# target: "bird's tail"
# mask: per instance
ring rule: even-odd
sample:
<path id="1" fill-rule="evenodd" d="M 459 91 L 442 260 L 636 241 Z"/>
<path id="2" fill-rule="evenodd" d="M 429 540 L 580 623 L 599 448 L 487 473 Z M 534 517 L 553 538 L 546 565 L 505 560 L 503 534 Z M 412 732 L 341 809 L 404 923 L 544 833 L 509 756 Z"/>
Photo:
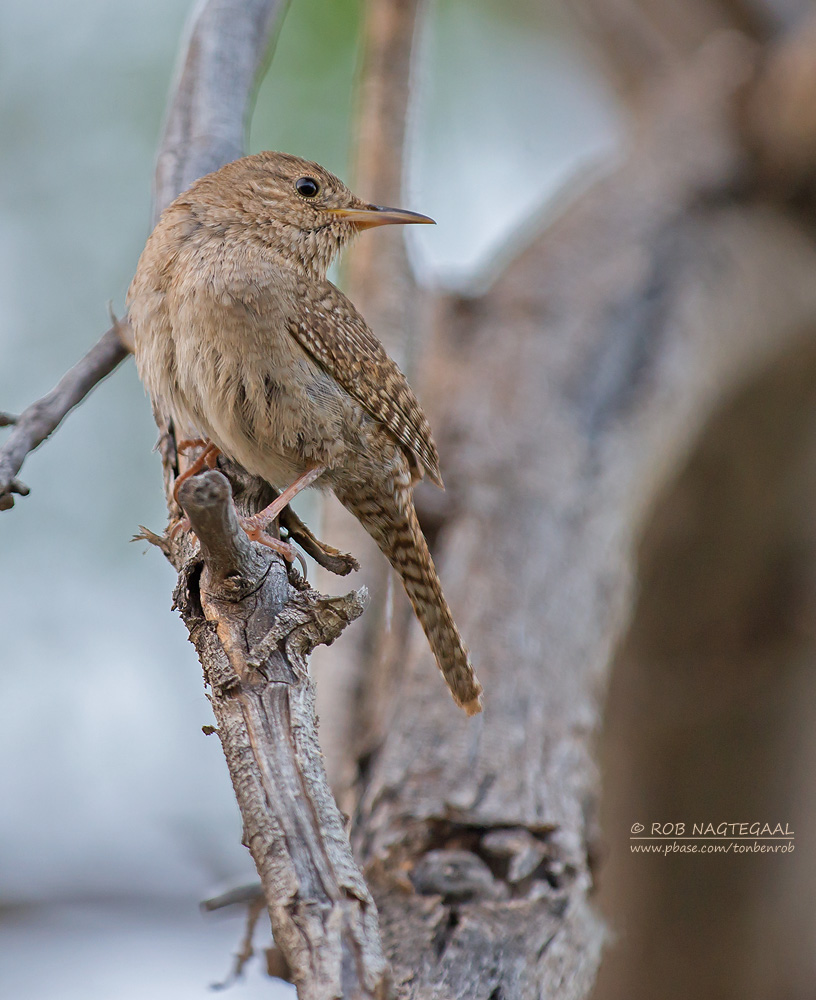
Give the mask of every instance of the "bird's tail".
<path id="1" fill-rule="evenodd" d="M 418 619 L 426 635 L 439 667 L 455 701 L 469 716 L 480 712 L 482 687 L 476 676 L 468 653 L 444 596 L 438 576 L 418 520 L 410 492 L 403 496 L 400 505 L 390 498 L 374 497 L 361 493 L 355 496 L 338 494 L 338 498 L 360 521 L 399 575 Z"/>

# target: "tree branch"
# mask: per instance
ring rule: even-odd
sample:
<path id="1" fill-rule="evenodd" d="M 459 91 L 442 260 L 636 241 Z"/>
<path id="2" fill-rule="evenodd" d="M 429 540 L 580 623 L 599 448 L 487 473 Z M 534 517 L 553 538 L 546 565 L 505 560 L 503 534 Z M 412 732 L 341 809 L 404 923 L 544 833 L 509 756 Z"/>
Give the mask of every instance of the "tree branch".
<path id="1" fill-rule="evenodd" d="M 731 36 L 718 41 L 643 100 L 652 108 L 638 146 L 622 169 L 585 193 L 566 215 L 518 256 L 487 296 L 474 300 L 440 298 L 433 333 L 431 377 L 451 498 L 437 518 L 435 550 L 449 597 L 485 678 L 488 702 L 483 722 L 466 724 L 444 698 L 423 637 L 414 627 L 376 700 L 378 745 L 368 745 L 353 836 L 378 905 L 398 991 L 417 998 L 548 997 L 580 1000 L 591 990 L 604 933 L 590 906 L 597 784 L 594 741 L 606 677 L 632 607 L 636 541 L 653 496 L 681 461 L 706 415 L 759 365 L 816 326 L 813 238 L 788 215 L 743 194 L 756 168 L 739 132 L 739 105 L 758 145 L 773 137 L 764 109 L 779 101 L 773 74 L 745 101 L 752 55 Z M 180 577 L 175 600 L 202 661 L 221 740 L 279 946 L 303 999 L 391 996 L 373 902 L 355 864 L 323 771 L 306 658 L 318 643 L 331 643 L 362 610 L 363 594 L 328 599 L 289 580 L 281 560 L 248 541 L 238 526 L 225 477 L 213 471 L 183 485 L 180 498 L 201 544 L 182 532 L 167 548 Z M 282 5 L 269 1 L 210 0 L 193 26 L 157 169 L 156 206 L 166 204 L 182 185 L 240 153 L 251 86 Z M 21 414 L 2 454 L 6 496 L 26 488 L 14 478 L 25 456 L 121 357 L 111 331 L 44 401 Z M 380 52 L 398 40 L 402 55 L 409 47 L 410 3 L 394 22 L 384 18 Z M 257 510 L 260 484 L 230 471 L 240 509 Z M 400 60 L 377 104 L 392 114 L 407 62 Z M 810 138 L 793 152 L 797 177 L 813 158 Z M 165 479 L 170 503 L 176 453 L 165 447 Z"/>
<path id="2" fill-rule="evenodd" d="M 15 478 L 28 455 L 34 450 L 57 428 L 64 418 L 93 388 L 116 368 L 130 354 L 120 334 L 120 324 L 117 323 L 107 331 L 97 344 L 60 380 L 56 387 L 44 397 L 27 407 L 13 423 L 13 429 L 0 452 L 0 510 L 10 509 L 14 505 L 13 493 L 28 495 L 28 489 Z"/>
<path id="3" fill-rule="evenodd" d="M 201 544 L 201 556 L 184 565 L 175 600 L 201 658 L 222 745 L 244 821 L 244 842 L 252 853 L 262 881 L 276 943 L 284 955 L 302 1000 L 342 997 L 384 997 L 386 969 L 378 934 L 376 908 L 352 857 L 343 822 L 325 778 L 314 713 L 314 687 L 308 672 L 307 657 L 318 643 L 330 644 L 363 611 L 365 594 L 353 592 L 344 597 L 324 598 L 308 588 L 293 593 L 281 562 L 267 549 L 251 544 L 238 523 L 228 481 L 220 472 L 210 471 L 186 481 L 178 492 L 180 501 Z"/>
<path id="4" fill-rule="evenodd" d="M 186 40 L 172 91 L 174 95 L 168 109 L 155 171 L 153 218 L 154 224 L 168 204 L 200 177 L 243 155 L 246 129 L 253 103 L 258 77 L 288 6 L 288 0 L 209 0 L 199 5 L 188 26 Z"/>

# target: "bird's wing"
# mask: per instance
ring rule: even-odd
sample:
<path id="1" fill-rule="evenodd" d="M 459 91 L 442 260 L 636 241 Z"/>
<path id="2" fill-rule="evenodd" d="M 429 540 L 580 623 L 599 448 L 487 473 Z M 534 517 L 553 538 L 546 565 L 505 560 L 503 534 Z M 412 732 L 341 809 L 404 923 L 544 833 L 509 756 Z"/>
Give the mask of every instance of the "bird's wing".
<path id="1" fill-rule="evenodd" d="M 383 423 L 403 446 L 411 452 L 436 484 L 442 486 L 438 455 L 429 424 L 416 397 L 403 374 L 378 341 L 354 306 L 334 285 L 327 281 L 321 284 L 316 296 L 314 283 L 298 297 L 296 314 L 290 318 L 289 330 L 304 349 L 372 416 Z"/>

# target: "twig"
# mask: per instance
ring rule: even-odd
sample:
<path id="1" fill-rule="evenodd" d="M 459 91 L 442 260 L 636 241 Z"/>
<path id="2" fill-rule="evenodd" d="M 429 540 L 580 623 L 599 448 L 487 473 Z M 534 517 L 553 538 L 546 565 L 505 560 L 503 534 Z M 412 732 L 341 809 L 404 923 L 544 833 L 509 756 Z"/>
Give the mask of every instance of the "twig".
<path id="1" fill-rule="evenodd" d="M 246 905 L 263 898 L 263 890 L 261 884 L 256 882 L 236 887 L 216 896 L 203 901 L 201 907 L 203 911 L 210 912 L 230 906 L 237 905 Z"/>
<path id="2" fill-rule="evenodd" d="M 66 415 L 101 381 L 106 377 L 127 357 L 129 352 L 123 344 L 117 324 L 111 327 L 94 347 L 65 375 L 51 392 L 25 409 L 15 421 L 11 434 L 0 451 L 0 510 L 12 508 L 14 502 L 12 493 L 27 495 L 28 489 L 15 478 L 28 454 L 38 447 L 59 425 Z"/>
<path id="3" fill-rule="evenodd" d="M 255 897 L 247 901 L 246 923 L 240 948 L 235 956 L 232 968 L 224 981 L 213 984 L 212 989 L 219 991 L 227 989 L 240 979 L 247 964 L 254 954 L 253 941 L 255 929 L 260 916 L 265 911 L 265 900 L 262 893 L 258 893 Z"/>

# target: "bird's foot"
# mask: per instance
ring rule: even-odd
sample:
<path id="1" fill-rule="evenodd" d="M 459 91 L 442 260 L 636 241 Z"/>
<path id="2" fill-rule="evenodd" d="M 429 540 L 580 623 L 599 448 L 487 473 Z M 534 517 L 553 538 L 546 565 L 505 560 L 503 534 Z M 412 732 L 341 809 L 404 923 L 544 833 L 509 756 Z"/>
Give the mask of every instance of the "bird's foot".
<path id="1" fill-rule="evenodd" d="M 184 516 L 176 521 L 167 531 L 167 537 L 170 542 L 181 532 L 192 532 L 192 526 L 188 517 Z"/>
<path id="2" fill-rule="evenodd" d="M 199 447 L 202 448 L 206 448 L 210 442 L 206 439 L 202 438 L 194 438 L 192 439 L 183 439 L 176 442 L 176 451 L 180 453 L 185 453 L 193 448 Z"/>
<path id="3" fill-rule="evenodd" d="M 267 525 L 276 520 L 292 499 L 302 490 L 313 483 L 325 470 L 325 466 L 312 466 L 307 469 L 294 483 L 280 494 L 274 501 L 261 511 L 250 517 L 240 517 L 239 521 L 251 540 L 257 541 L 279 553 L 290 563 L 297 558 L 301 564 L 304 580 L 307 574 L 306 564 L 301 554 L 289 543 L 268 535 L 265 530 Z"/>
<path id="4" fill-rule="evenodd" d="M 359 564 L 352 554 L 345 553 L 319 540 L 297 515 L 291 507 L 287 506 L 280 512 L 280 523 L 287 531 L 289 536 L 297 542 L 319 565 L 333 573 L 343 576 L 353 571 L 359 570 Z"/>
<path id="5" fill-rule="evenodd" d="M 301 566 L 304 580 L 307 574 L 307 567 L 303 557 L 292 544 L 268 534 L 265 529 L 269 521 L 268 516 L 264 516 L 264 511 L 259 515 L 239 517 L 239 523 L 250 539 L 268 547 L 282 556 L 287 562 L 292 563 L 297 558 Z"/>
<path id="6" fill-rule="evenodd" d="M 204 449 L 197 459 L 182 473 L 176 478 L 173 489 L 173 498 L 178 504 L 178 495 L 180 487 L 186 480 L 195 475 L 206 465 L 210 469 L 214 468 L 220 451 L 212 442 L 201 439 L 185 439 L 177 444 L 177 450 L 182 452 L 194 447 L 204 446 Z"/>

